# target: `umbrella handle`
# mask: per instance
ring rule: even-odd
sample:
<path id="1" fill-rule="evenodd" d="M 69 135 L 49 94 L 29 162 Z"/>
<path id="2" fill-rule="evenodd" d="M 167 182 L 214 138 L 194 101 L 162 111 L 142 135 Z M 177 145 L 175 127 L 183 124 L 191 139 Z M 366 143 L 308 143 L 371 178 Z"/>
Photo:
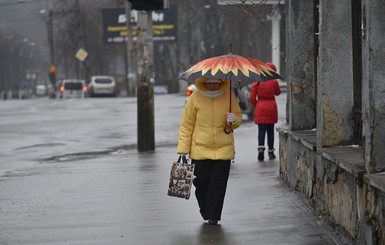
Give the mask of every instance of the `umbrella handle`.
<path id="1" fill-rule="evenodd" d="M 225 125 L 224 130 L 225 133 L 228 134 L 232 133 L 233 132 L 232 123 L 227 122 Z M 229 101 L 229 110 L 230 114 L 232 112 L 231 108 L 232 102 L 232 82 L 230 79 L 230 87 L 229 91 L 230 96 Z"/>
<path id="2" fill-rule="evenodd" d="M 230 79 L 230 89 L 229 87 L 230 93 L 230 97 L 229 102 L 230 100 L 229 105 L 229 110 L 230 114 L 232 111 L 232 107 L 231 109 L 232 103 L 232 82 Z"/>
<path id="3" fill-rule="evenodd" d="M 224 128 L 224 132 L 227 134 L 229 134 L 233 132 L 232 123 L 226 123 L 225 127 Z"/>

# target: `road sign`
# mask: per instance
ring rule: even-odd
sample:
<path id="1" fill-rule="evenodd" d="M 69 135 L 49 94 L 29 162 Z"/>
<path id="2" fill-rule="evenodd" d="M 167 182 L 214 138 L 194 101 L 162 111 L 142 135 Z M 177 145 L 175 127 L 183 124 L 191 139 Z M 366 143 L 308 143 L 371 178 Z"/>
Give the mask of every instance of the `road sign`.
<path id="1" fill-rule="evenodd" d="M 75 57 L 82 62 L 87 58 L 88 54 L 84 49 L 80 48 L 76 54 Z"/>

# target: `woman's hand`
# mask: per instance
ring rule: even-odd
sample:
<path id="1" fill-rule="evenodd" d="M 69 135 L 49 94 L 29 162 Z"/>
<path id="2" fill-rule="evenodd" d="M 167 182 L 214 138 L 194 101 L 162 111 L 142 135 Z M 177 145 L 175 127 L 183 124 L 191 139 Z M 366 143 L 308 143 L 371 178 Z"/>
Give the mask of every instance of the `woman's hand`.
<path id="1" fill-rule="evenodd" d="M 234 123 L 236 121 L 236 117 L 234 113 L 228 112 L 227 115 L 227 122 L 232 123 Z"/>

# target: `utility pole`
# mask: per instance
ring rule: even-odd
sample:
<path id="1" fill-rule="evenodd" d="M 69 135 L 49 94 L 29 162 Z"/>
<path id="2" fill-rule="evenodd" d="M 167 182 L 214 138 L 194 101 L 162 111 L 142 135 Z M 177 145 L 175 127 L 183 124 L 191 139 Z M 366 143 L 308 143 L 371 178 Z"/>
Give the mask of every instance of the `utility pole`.
<path id="1" fill-rule="evenodd" d="M 49 76 L 50 82 L 52 86 L 53 91 L 56 93 L 56 71 L 55 60 L 54 43 L 53 24 L 53 19 L 52 6 L 50 1 L 49 3 L 48 15 L 47 26 L 48 38 L 50 54 L 50 60 L 51 64 L 49 68 Z"/>
<path id="2" fill-rule="evenodd" d="M 153 35 L 152 10 L 168 9 L 168 0 L 127 0 L 132 4 L 132 8 L 136 10 L 140 10 L 138 13 L 138 30 L 140 30 L 137 43 L 138 58 L 138 72 L 139 80 L 137 86 L 137 90 L 138 136 L 138 150 L 141 151 L 155 150 L 154 127 L 154 82 L 155 77 L 153 63 L 154 58 L 153 55 Z"/>
<path id="3" fill-rule="evenodd" d="M 130 25 L 131 15 L 131 3 L 127 0 L 125 4 L 126 20 L 127 33 L 126 50 L 126 90 L 127 96 L 131 96 L 130 81 L 130 73 L 132 73 L 132 53 L 133 49 L 132 32 Z"/>
<path id="4" fill-rule="evenodd" d="M 149 11 L 142 11 L 138 12 L 138 26 L 141 31 L 138 37 L 138 41 L 137 45 L 138 49 L 138 71 L 139 79 L 137 87 L 138 88 L 137 97 L 138 138 L 138 151 L 147 151 L 155 149 L 154 128 L 154 86 L 151 80 L 154 79 L 153 56 L 152 11 Z"/>
<path id="5" fill-rule="evenodd" d="M 48 38 L 50 53 L 50 58 L 51 64 L 55 64 L 54 49 L 54 44 L 53 27 L 53 22 L 52 11 L 51 7 L 48 11 Z"/>
<path id="6" fill-rule="evenodd" d="M 78 53 L 76 54 L 83 54 L 83 59 L 79 59 L 80 63 L 81 61 L 80 68 L 81 72 L 80 77 L 85 78 L 83 79 L 87 82 L 89 78 L 89 74 L 87 62 L 87 59 L 86 59 L 88 55 L 86 51 L 85 44 L 85 29 L 83 13 L 81 11 L 80 7 L 79 0 L 76 0 L 76 4 L 77 22 L 79 28 L 78 33 Z"/>

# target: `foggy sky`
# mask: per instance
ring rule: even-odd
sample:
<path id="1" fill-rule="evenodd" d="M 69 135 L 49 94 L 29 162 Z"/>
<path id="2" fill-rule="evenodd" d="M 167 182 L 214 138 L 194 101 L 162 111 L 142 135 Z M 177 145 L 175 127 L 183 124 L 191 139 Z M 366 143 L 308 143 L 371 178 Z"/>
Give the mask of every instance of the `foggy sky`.
<path id="1" fill-rule="evenodd" d="M 48 0 L 24 0 L 24 2 L 20 0 L 0 0 L 0 33 L 6 33 L 9 35 L 16 34 L 20 39 L 27 38 L 30 42 L 34 42 L 38 45 L 47 45 L 47 31 L 46 18 L 39 13 L 41 9 L 48 9 Z"/>

